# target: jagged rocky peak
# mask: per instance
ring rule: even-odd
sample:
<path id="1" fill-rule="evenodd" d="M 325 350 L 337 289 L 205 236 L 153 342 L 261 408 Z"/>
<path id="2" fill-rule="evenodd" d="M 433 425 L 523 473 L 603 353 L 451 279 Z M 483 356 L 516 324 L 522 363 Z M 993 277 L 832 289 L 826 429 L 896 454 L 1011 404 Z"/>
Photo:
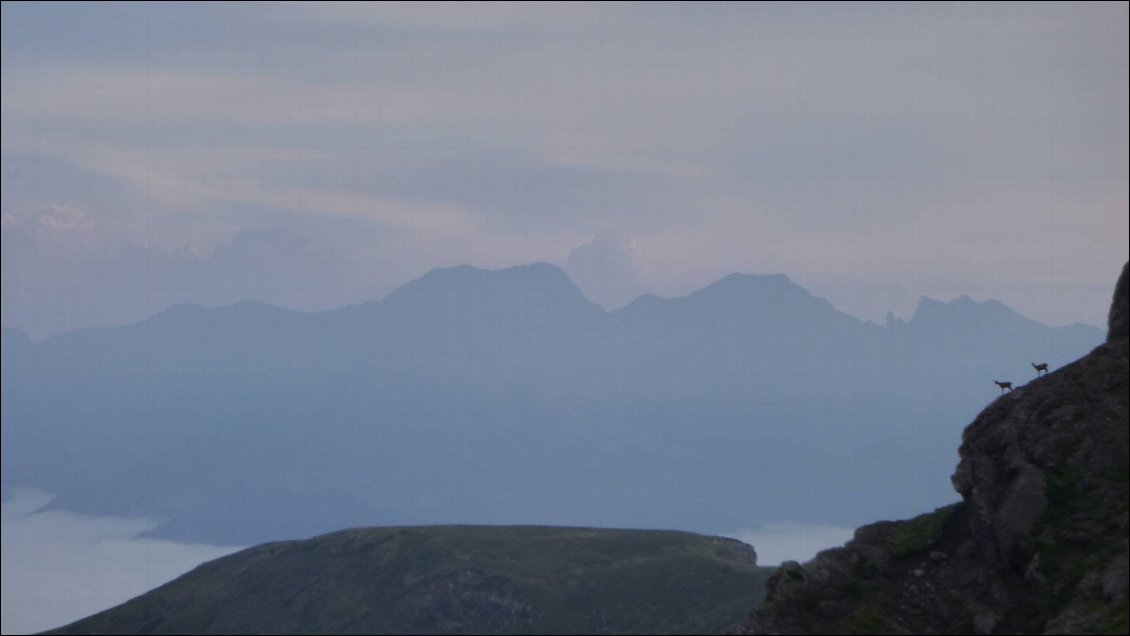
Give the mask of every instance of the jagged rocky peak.
<path id="1" fill-rule="evenodd" d="M 976 301 L 966 295 L 948 302 L 941 301 L 922 296 L 916 309 L 908 324 L 915 328 L 944 329 L 968 329 L 975 325 L 992 325 L 1001 330 L 1015 330 L 1028 328 L 1038 323 L 1021 315 L 1002 303 L 994 300 Z"/>
<path id="2" fill-rule="evenodd" d="M 1130 338 L 1130 261 L 1124 267 L 1116 285 L 1108 320 L 1108 341 Z"/>
<path id="3" fill-rule="evenodd" d="M 964 430 L 958 467 L 951 480 L 962 501 L 907 521 L 881 522 L 860 528 L 847 546 L 823 552 L 807 564 L 786 563 L 769 579 L 766 602 L 742 629 L 750 633 L 1127 633 L 1128 545 L 1130 530 L 1128 509 L 1130 402 L 1130 341 L 1127 337 L 1127 268 L 1122 269 L 1110 315 L 1110 339 L 1084 357 L 997 398 Z"/>

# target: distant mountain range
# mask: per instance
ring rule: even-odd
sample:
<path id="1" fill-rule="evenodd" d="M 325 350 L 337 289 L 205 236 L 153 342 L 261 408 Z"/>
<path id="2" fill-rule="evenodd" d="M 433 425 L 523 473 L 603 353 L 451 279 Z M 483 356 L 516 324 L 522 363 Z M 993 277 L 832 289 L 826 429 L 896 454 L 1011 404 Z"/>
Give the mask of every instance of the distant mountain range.
<path id="1" fill-rule="evenodd" d="M 999 392 L 992 380 L 1010 380 L 1018 386 L 1036 377 L 1031 361 L 1061 366 L 1103 341 L 1103 331 L 1084 324 L 1049 329 L 996 302 L 922 300 L 912 319 L 875 326 L 838 311 L 783 276 L 732 275 L 679 299 L 644 296 L 611 313 L 588 301 L 563 272 L 547 263 L 492 271 L 467 266 L 435 270 L 376 301 L 320 313 L 300 313 L 250 301 L 213 309 L 181 304 L 131 326 L 71 331 L 34 344 L 16 330 L 3 331 L 2 468 L 3 485 L 33 486 L 57 493 L 53 508 L 102 515 L 148 516 L 161 522 L 151 534 L 183 540 L 235 545 L 306 536 L 350 526 L 434 523 L 518 523 L 682 529 L 712 533 L 733 532 L 761 521 L 786 520 L 848 525 L 915 512 L 956 498 L 945 485 L 962 425 Z"/>

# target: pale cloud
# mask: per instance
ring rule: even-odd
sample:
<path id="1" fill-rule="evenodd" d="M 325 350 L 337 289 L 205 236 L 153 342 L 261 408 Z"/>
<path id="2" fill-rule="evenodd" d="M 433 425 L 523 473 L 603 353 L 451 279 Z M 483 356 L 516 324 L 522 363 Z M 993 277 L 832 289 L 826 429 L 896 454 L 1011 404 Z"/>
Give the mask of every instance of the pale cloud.
<path id="1" fill-rule="evenodd" d="M 120 69 L 72 70 L 43 73 L 6 72 L 3 96 L 5 118 L 54 119 L 131 126 L 221 126 L 231 124 L 248 126 L 299 125 L 386 126 L 426 120 L 435 102 L 404 87 L 392 85 L 340 84 L 327 85 L 269 77 L 179 71 Z"/>
<path id="2" fill-rule="evenodd" d="M 4 109 L 7 118 L 33 117 L 148 126 L 351 126 L 372 129 L 399 127 L 429 129 L 458 142 L 482 134 L 499 144 L 524 146 L 543 159 L 561 164 L 653 171 L 690 178 L 717 177 L 718 162 L 733 162 L 733 152 L 754 147 L 766 153 L 805 144 L 859 144 L 839 131 L 856 130 L 861 136 L 912 135 L 923 150 L 990 159 L 1018 144 L 1032 146 L 1073 128 L 1067 105 L 1094 109 L 1096 100 L 1110 100 L 1109 114 L 1126 104 L 1125 90 L 1099 83 L 1109 64 L 1102 47 L 1120 34 L 1091 15 L 1060 24 L 1055 11 L 893 10 L 884 20 L 865 10 L 837 12 L 835 28 L 811 14 L 754 11 L 682 16 L 653 11 L 612 11 L 559 36 L 510 42 L 495 37 L 447 41 L 424 36 L 359 54 L 328 80 L 314 76 L 136 69 L 6 71 Z M 458 10 L 379 6 L 325 8 L 326 14 L 344 13 L 355 27 L 437 23 L 475 31 L 479 18 L 493 24 L 492 15 L 534 33 L 547 17 L 498 7 Z M 1028 162 L 1062 162 L 1072 156 L 1061 147 L 1057 153 L 1031 153 Z M 1059 141 L 1080 148 L 1090 140 L 1064 138 Z M 1010 46 L 998 46 L 999 37 L 1012 36 Z M 1107 123 L 1125 129 L 1124 120 L 1115 117 Z M 590 37 L 602 46 L 579 46 Z M 357 23 L 355 14 L 378 16 Z M 1076 90 L 1069 103 L 1060 94 Z"/>
<path id="3" fill-rule="evenodd" d="M 303 10 L 302 17 L 337 24 L 353 25 L 362 24 L 372 27 L 403 27 L 452 32 L 496 32 L 521 28 L 541 31 L 574 28 L 580 24 L 593 24 L 608 8 L 596 9 L 596 3 L 536 3 L 532 4 L 507 2 L 426 2 L 410 1 L 370 3 L 319 1 L 294 3 L 295 6 Z"/>
<path id="4" fill-rule="evenodd" d="M 34 226 L 49 232 L 66 232 L 85 229 L 89 228 L 91 224 L 86 210 L 80 207 L 57 203 L 48 203 L 33 210 L 21 210 L 13 212 L 4 212 L 3 221 L 4 226 L 20 227 Z"/>
<path id="5" fill-rule="evenodd" d="M 734 162 L 733 153 L 753 149 L 768 153 L 833 143 L 836 151 L 890 135 L 913 137 L 918 150 L 988 163 L 1014 148 L 1026 148 L 1026 163 L 1073 162 L 1093 139 L 1066 136 L 1056 131 L 1079 129 L 1067 107 L 1083 107 L 1102 117 L 1126 105 L 1126 89 L 1101 83 L 1111 61 L 1104 47 L 1122 35 L 1095 11 L 1080 10 L 1081 19 L 1059 22 L 1057 12 L 1010 11 L 997 8 L 976 12 L 954 9 L 892 11 L 876 21 L 873 10 L 837 11 L 834 27 L 808 12 L 750 11 L 672 15 L 659 11 L 611 11 L 555 37 L 509 41 L 496 36 L 449 41 L 425 36 L 359 53 L 328 80 L 314 76 L 136 69 L 7 71 L 4 92 L 5 119 L 46 118 L 144 126 L 350 126 L 376 130 L 409 127 L 459 143 L 481 135 L 502 146 L 519 145 L 548 161 L 564 165 L 652 171 L 692 179 L 718 178 L 719 164 Z M 441 24 L 474 32 L 481 21 L 512 23 L 530 34 L 551 21 L 539 11 L 486 8 L 351 6 L 307 10 L 345 17 L 354 26 Z M 861 163 L 838 166 L 823 178 L 858 178 Z M 1057 152 L 1039 153 L 1036 144 L 1055 142 Z M 1125 118 L 1113 117 L 1106 124 L 1126 130 Z M 602 46 L 582 46 L 589 38 Z M 575 12 L 589 16 L 593 7 Z"/>
<path id="6" fill-rule="evenodd" d="M 439 236 L 470 231 L 475 226 L 457 206 L 385 199 L 362 195 L 298 187 L 269 190 L 251 181 L 219 183 L 204 189 L 209 196 L 222 200 L 263 205 L 281 209 L 346 216 L 424 231 Z"/>
<path id="7" fill-rule="evenodd" d="M 589 299 L 602 305 L 607 309 L 613 309 L 626 304 L 642 293 L 644 289 L 639 279 L 640 257 L 639 250 L 633 237 L 619 232 L 602 232 L 570 251 L 566 261 L 566 271 Z"/>
<path id="8" fill-rule="evenodd" d="M 214 202 L 226 202 L 260 205 L 308 214 L 345 216 L 442 235 L 473 230 L 475 224 L 466 211 L 455 205 L 414 201 L 298 186 L 284 187 L 267 187 L 253 177 L 242 178 L 230 176 L 262 163 L 281 160 L 294 161 L 312 153 L 258 149 L 241 149 L 233 154 L 196 149 L 173 155 L 149 150 L 131 149 L 103 143 L 46 143 L 10 143 L 8 149 L 29 152 L 46 149 L 95 172 L 123 179 L 159 203 L 180 208 L 202 207 Z"/>

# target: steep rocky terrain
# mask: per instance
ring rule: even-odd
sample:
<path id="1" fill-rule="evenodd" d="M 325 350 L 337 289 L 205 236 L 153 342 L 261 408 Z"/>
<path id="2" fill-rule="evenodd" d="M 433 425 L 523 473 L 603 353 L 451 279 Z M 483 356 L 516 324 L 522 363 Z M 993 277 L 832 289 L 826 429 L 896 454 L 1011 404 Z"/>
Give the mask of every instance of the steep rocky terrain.
<path id="1" fill-rule="evenodd" d="M 149 634 L 362 633 L 439 634 L 478 633 L 718 633 L 741 621 L 763 596 L 767 568 L 758 568 L 752 547 L 737 541 L 682 532 L 512 526 L 434 526 L 345 530 L 307 540 L 264 544 L 202 565 L 186 575 L 130 601 L 60 629 L 53 633 Z"/>
<path id="2" fill-rule="evenodd" d="M 742 629 L 742 633 L 1128 633 L 1128 434 L 1130 390 L 1127 271 L 1125 267 L 1116 289 L 1107 341 L 1079 360 L 999 397 L 966 428 L 960 449 L 960 461 L 952 480 L 963 501 L 907 521 L 881 522 L 860 528 L 846 547 L 825 551 L 806 564 L 786 563 L 769 579 L 767 600 Z"/>

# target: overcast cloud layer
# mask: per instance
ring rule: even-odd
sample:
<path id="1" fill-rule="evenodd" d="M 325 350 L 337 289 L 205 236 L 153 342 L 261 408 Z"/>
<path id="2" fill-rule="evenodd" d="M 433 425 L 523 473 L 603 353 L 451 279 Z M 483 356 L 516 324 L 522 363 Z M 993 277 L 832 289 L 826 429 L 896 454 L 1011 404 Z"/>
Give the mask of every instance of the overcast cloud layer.
<path id="1" fill-rule="evenodd" d="M 374 298 L 433 267 L 465 263 L 497 267 L 542 260 L 562 264 L 595 300 L 612 307 L 643 291 L 680 294 L 731 272 L 784 273 L 846 311 L 878 321 L 889 308 L 906 316 L 920 296 L 996 298 L 1045 323 L 1104 322 L 1112 281 L 1128 255 L 1128 12 L 1126 4 L 861 5 L 783 4 L 380 4 L 184 5 L 4 4 L 2 29 L 3 322 L 40 336 L 70 327 L 133 321 L 175 302 L 223 303 L 251 297 L 306 310 Z"/>

